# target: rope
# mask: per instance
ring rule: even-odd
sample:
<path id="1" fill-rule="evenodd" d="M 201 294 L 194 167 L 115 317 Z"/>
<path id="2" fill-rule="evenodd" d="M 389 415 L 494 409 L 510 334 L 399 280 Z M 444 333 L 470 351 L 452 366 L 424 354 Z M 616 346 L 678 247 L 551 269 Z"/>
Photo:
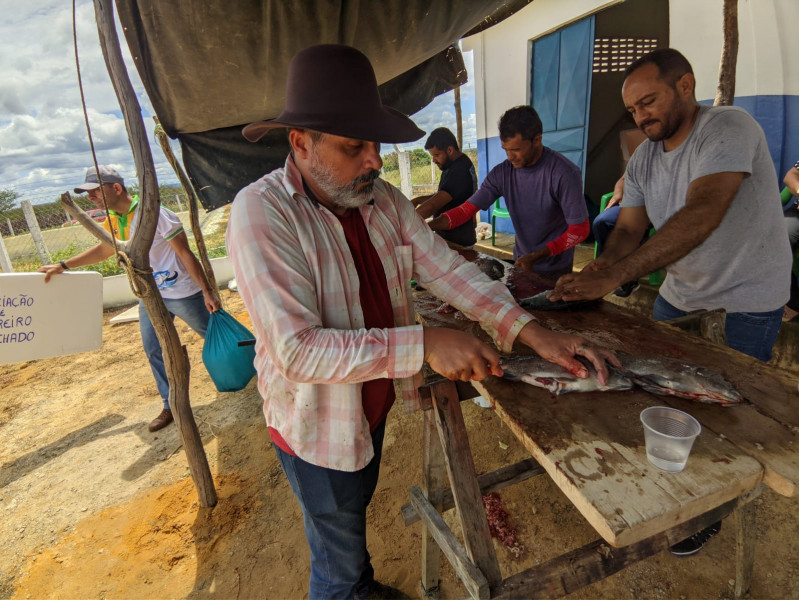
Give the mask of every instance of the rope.
<path id="1" fill-rule="evenodd" d="M 82 81 L 78 49 L 76 25 L 76 1 L 72 0 L 73 39 L 77 74 L 83 112 L 93 161 L 97 175 L 105 211 L 110 219 L 110 212 L 95 150 L 87 109 Z M 152 267 L 143 270 L 136 268 L 126 253 L 119 250 L 112 227 L 111 232 L 112 245 L 117 263 L 125 272 L 128 278 L 130 287 L 136 297 L 145 298 L 151 293 L 150 288 L 145 283 L 144 277 L 152 274 Z"/>
<path id="2" fill-rule="evenodd" d="M 145 276 L 150 275 L 151 277 L 153 272 L 151 267 L 144 269 L 139 269 L 133 265 L 133 263 L 125 252 L 117 250 L 116 255 L 116 259 L 119 266 L 124 269 L 129 280 L 129 284 L 135 296 L 142 299 L 148 297 L 151 293 L 151 289 L 145 285 Z"/>

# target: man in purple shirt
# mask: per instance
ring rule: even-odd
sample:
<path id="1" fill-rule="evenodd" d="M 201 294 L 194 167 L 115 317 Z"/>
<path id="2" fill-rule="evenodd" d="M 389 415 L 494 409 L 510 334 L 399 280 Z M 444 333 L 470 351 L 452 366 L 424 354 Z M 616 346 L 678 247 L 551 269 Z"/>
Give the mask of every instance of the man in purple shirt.
<path id="1" fill-rule="evenodd" d="M 443 214 L 429 223 L 433 230 L 449 230 L 465 222 L 480 210 L 487 210 L 500 196 L 504 197 L 515 231 L 514 259 L 517 265 L 553 279 L 572 270 L 574 246 L 586 238 L 589 231 L 589 222 L 582 189 L 581 173 L 579 168 L 561 154 L 542 145 L 542 123 L 536 111 L 530 106 L 518 106 L 505 112 L 499 122 L 500 140 L 508 158 L 492 169 L 476 193 L 464 204 Z"/>

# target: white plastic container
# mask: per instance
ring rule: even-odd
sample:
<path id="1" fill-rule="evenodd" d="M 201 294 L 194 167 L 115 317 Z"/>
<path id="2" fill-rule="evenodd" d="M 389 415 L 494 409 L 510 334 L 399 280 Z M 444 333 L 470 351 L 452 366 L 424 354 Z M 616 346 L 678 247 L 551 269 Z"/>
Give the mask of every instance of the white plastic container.
<path id="1" fill-rule="evenodd" d="M 641 413 L 640 417 L 644 427 L 647 458 L 652 465 L 664 471 L 672 473 L 680 472 L 684 469 L 694 441 L 701 431 L 701 425 L 695 418 L 684 412 L 668 407 L 659 406 L 645 409 Z"/>

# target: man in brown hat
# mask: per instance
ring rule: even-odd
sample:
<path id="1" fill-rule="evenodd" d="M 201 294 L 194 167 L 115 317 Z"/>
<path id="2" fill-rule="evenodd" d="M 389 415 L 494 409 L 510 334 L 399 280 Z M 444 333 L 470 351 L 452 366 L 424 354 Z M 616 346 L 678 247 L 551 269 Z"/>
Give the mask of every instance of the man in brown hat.
<path id="1" fill-rule="evenodd" d="M 299 52 L 289 65 L 285 111 L 275 119 L 249 124 L 242 133 L 253 142 L 273 128 L 287 128 L 292 151 L 285 164 L 239 192 L 232 206 L 227 234 L 228 248 L 238 283 L 256 333 L 256 365 L 266 420 L 275 450 L 302 509 L 311 558 L 309 598 L 403 597 L 402 592 L 376 582 L 366 546 L 366 511 L 377 482 L 386 417 L 395 399 L 395 380 L 408 408 L 418 407 L 416 389 L 423 361 L 445 377 L 467 381 L 502 374 L 497 351 L 464 332 L 414 325 L 409 286 L 411 278 L 482 325 L 506 353 L 517 339 L 582 377 L 588 373 L 573 355 L 587 356 L 604 379 L 607 375 L 605 359 L 616 361 L 608 352 L 589 347 L 581 337 L 548 331 L 515 304 L 505 285 L 491 280 L 449 248 L 425 223 L 398 190 L 380 179 L 380 142 L 410 142 L 424 135 L 409 118 L 381 103 L 373 70 L 365 55 L 347 46 L 319 45 Z"/>

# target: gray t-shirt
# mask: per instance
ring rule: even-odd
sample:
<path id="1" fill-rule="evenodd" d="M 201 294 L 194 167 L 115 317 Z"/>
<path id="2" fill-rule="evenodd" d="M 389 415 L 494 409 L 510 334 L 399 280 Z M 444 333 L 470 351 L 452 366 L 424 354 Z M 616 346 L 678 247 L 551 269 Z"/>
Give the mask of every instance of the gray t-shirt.
<path id="1" fill-rule="evenodd" d="M 676 149 L 665 153 L 661 142 L 644 141 L 635 151 L 627 167 L 622 207 L 645 206 L 650 221 L 658 230 L 677 212 L 685 206 L 687 189 L 692 181 L 711 174 L 726 172 L 744 172 L 745 176 L 737 193 L 720 225 L 705 241 L 683 258 L 667 267 L 667 276 L 659 291 L 664 299 L 682 311 L 723 308 L 730 312 L 764 312 L 778 309 L 788 301 L 792 257 L 782 214 L 777 178 L 762 129 L 750 115 L 740 108 L 702 106 L 693 129 L 686 140 Z"/>

